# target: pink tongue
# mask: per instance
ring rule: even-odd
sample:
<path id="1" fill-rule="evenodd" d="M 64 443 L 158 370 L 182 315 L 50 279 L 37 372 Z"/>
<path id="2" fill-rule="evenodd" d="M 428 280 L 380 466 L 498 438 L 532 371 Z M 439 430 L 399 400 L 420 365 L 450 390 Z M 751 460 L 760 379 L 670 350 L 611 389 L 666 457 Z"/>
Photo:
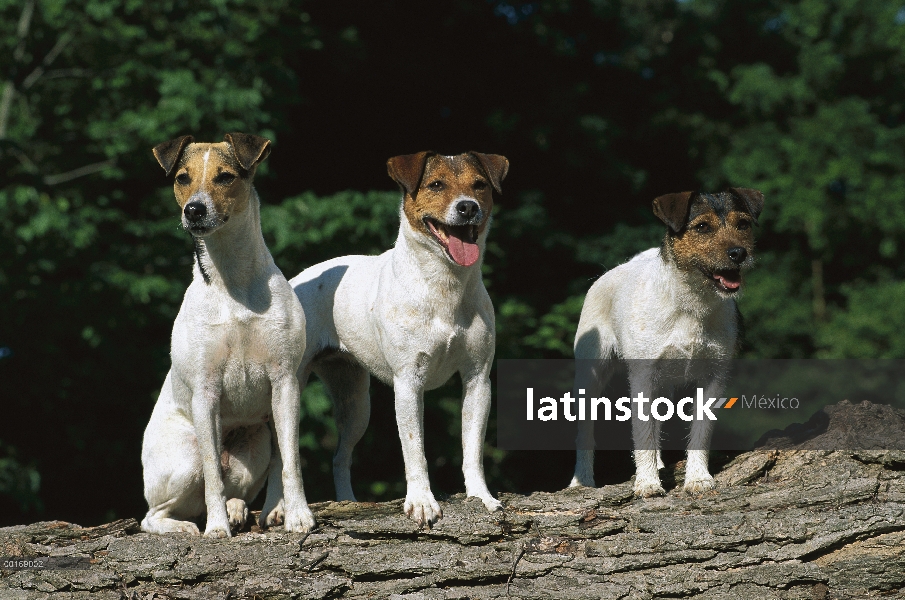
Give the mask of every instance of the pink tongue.
<path id="1" fill-rule="evenodd" d="M 450 254 L 456 263 L 462 266 L 470 266 L 477 262 L 480 252 L 477 244 L 469 241 L 466 241 L 456 236 L 453 228 L 449 228 L 448 246 L 447 247 Z"/>
<path id="2" fill-rule="evenodd" d="M 731 281 L 726 279 L 722 276 L 716 274 L 715 276 L 725 288 L 730 289 L 736 289 L 740 287 L 740 281 Z"/>

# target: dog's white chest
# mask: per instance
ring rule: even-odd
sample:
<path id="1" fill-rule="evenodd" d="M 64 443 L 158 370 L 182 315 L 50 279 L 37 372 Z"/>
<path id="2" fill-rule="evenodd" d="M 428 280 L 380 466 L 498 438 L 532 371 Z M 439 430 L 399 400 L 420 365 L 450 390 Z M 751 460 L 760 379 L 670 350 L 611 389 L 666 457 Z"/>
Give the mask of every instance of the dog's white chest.
<path id="1" fill-rule="evenodd" d="M 704 355 L 707 341 L 703 325 L 699 320 L 686 313 L 677 313 L 672 321 L 671 327 L 660 333 L 663 339 L 663 358 L 692 358 Z"/>
<path id="2" fill-rule="evenodd" d="M 427 390 L 442 386 L 455 373 L 462 363 L 465 343 L 465 330 L 457 325 L 435 318 L 430 324 L 429 334 L 427 341 L 430 348 L 424 353 L 428 360 L 428 364 L 425 370 L 425 381 Z"/>
<path id="3" fill-rule="evenodd" d="M 271 409 L 271 377 L 276 364 L 286 363 L 292 341 L 283 339 L 279 322 L 274 320 L 272 311 L 255 311 L 255 302 L 239 302 L 230 297 L 214 297 L 209 293 L 202 297 L 189 293 L 174 327 L 172 350 L 174 371 L 185 384 L 184 403 L 189 403 L 193 392 L 215 380 L 220 390 L 220 409 L 224 427 L 265 418 Z"/>
<path id="4" fill-rule="evenodd" d="M 260 317 L 254 319 L 249 317 L 241 320 L 235 319 L 210 327 L 209 334 L 203 342 L 207 349 L 206 360 L 207 370 L 219 380 L 221 388 L 221 414 L 225 422 L 232 417 L 242 418 L 252 418 L 259 413 L 269 412 L 271 390 L 269 367 L 273 362 L 273 357 L 266 335 L 267 328 Z"/>
<path id="5" fill-rule="evenodd" d="M 223 371 L 224 386 L 233 390 L 244 386 L 260 378 L 266 378 L 267 374 L 266 369 L 271 354 L 266 341 L 264 328 L 252 319 L 242 321 L 236 321 L 223 326 L 225 330 L 221 341 L 216 363 L 220 364 Z"/>

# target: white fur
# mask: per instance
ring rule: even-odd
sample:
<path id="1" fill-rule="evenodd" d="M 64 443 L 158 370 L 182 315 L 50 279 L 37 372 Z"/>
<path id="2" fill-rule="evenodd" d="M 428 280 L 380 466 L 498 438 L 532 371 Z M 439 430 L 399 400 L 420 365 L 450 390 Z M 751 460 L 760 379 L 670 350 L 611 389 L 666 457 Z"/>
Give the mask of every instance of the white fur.
<path id="1" fill-rule="evenodd" d="M 575 359 L 727 359 L 733 357 L 738 333 L 735 300 L 720 295 L 708 285 L 702 285 L 701 274 L 681 272 L 672 261 L 663 257 L 660 248 L 651 248 L 605 274 L 589 290 L 582 310 L 575 341 Z M 633 419 L 633 438 L 637 449 L 634 453 L 636 467 L 635 494 L 645 497 L 664 493 L 657 470 L 663 467 L 659 451 L 650 448 L 659 448 L 659 421 Z M 703 381 L 705 397 L 718 397 L 724 382 L 725 372 L 705 374 L 695 372 L 665 373 L 645 362 L 634 366 L 629 375 L 632 396 L 642 391 L 651 398 L 655 390 L 668 391 L 691 380 Z M 688 453 L 684 489 L 689 492 L 698 492 L 713 488 L 713 480 L 708 470 L 706 449 L 712 430 L 711 422 L 695 420 L 692 424 L 689 445 Z M 577 460 L 571 486 L 594 486 L 593 467 L 593 422 L 583 420 L 579 425 Z M 579 368 L 575 387 L 585 389 L 586 395 L 599 394 L 613 372 L 604 367 L 605 373 Z"/>
<path id="2" fill-rule="evenodd" d="M 455 264 L 433 238 L 413 229 L 403 213 L 396 247 L 378 256 L 345 256 L 313 266 L 290 281 L 305 311 L 308 327 L 306 352 L 298 374 L 303 387 L 311 371 L 323 380 L 334 402 L 340 437 L 334 461 L 334 478 L 338 500 L 354 500 L 349 471 L 352 450 L 365 431 L 369 417 L 368 371 L 394 388 L 396 416 L 404 456 L 407 485 L 405 512 L 420 523 L 430 525 L 443 515 L 431 491 L 424 451 L 423 416 L 423 392 L 444 384 L 457 371 L 463 379 L 462 428 L 466 493 L 481 499 L 490 511 L 501 507 L 487 489 L 483 469 L 482 448 L 490 405 L 490 372 L 495 346 L 493 307 L 482 281 L 480 261 L 468 268 Z M 489 223 L 478 240 L 483 256 Z"/>
<path id="3" fill-rule="evenodd" d="M 274 263 L 261 234 L 258 198 L 252 187 L 248 208 L 203 238 L 202 264 L 211 281 L 206 284 L 198 264 L 173 327 L 171 351 L 172 364 L 144 435 L 142 457 L 148 514 L 142 522 L 142 530 L 153 533 L 182 532 L 198 534 L 198 528 L 189 520 L 207 511 L 206 537 L 229 537 L 231 527 L 240 527 L 247 518 L 247 506 L 271 477 L 262 520 L 269 526 L 283 520 L 287 531 L 308 531 L 315 523 L 305 498 L 298 456 L 299 389 L 295 374 L 304 352 L 305 317 L 292 288 Z M 236 428 L 246 428 L 243 447 L 228 457 L 229 468 L 224 481 L 220 464 L 224 438 Z M 272 431 L 276 433 L 278 448 L 273 448 Z"/>

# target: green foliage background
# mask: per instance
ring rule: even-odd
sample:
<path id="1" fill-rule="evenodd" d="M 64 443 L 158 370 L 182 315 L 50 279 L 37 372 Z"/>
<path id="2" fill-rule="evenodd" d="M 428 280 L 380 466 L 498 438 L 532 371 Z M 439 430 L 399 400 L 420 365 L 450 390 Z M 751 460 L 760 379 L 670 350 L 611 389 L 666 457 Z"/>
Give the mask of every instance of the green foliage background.
<path id="1" fill-rule="evenodd" d="M 391 246 L 397 233 L 399 197 L 383 170 L 386 157 L 430 148 L 454 153 L 469 149 L 506 154 L 513 164 L 498 205 L 483 272 L 498 314 L 497 358 L 568 357 L 585 290 L 599 274 L 658 242 L 663 231 L 650 214 L 650 200 L 661 193 L 735 185 L 760 188 L 768 198 L 758 233 L 758 264 L 739 303 L 747 328 L 746 354 L 755 357 L 902 357 L 905 352 L 905 274 L 899 255 L 905 243 L 905 4 L 888 0 L 707 0 L 367 2 L 188 0 L 0 0 L 0 291 L 0 525 L 41 517 L 89 523 L 143 512 L 139 455 L 141 434 L 168 366 L 169 331 L 191 273 L 191 244 L 178 222 L 170 187 L 148 149 L 184 132 L 215 141 L 228 131 L 256 132 L 274 139 L 274 152 L 258 175 L 264 233 L 278 264 L 288 277 L 322 260 L 349 253 L 377 254 Z M 389 390 L 375 383 L 371 426 L 358 451 L 353 477 L 362 500 L 400 497 L 405 489 Z M 450 494 L 461 490 L 457 381 L 428 397 L 427 448 L 435 490 Z M 491 422 L 487 463 L 490 487 L 500 490 L 556 489 L 568 483 L 569 453 L 504 453 L 494 449 Z M 330 455 L 336 436 L 324 392 L 315 381 L 304 394 L 301 444 L 310 499 L 331 498 Z M 624 478 L 628 453 L 598 462 L 598 482 Z"/>

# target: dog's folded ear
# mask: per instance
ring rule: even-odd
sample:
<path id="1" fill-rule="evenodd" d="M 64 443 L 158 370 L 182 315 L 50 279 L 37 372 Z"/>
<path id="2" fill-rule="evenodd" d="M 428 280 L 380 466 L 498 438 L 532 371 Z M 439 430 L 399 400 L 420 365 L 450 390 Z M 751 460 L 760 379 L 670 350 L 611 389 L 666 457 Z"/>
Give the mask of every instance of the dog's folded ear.
<path id="1" fill-rule="evenodd" d="M 677 233 L 683 229 L 687 223 L 691 200 L 696 192 L 683 192 L 679 193 L 668 194 L 655 198 L 652 205 L 654 214 L 674 232 Z"/>
<path id="2" fill-rule="evenodd" d="M 419 188 L 427 160 L 431 156 L 435 155 L 435 152 L 429 151 L 424 151 L 415 154 L 403 155 L 390 158 L 387 162 L 387 170 L 390 177 L 399 184 L 403 191 L 414 198 Z"/>
<path id="3" fill-rule="evenodd" d="M 729 192 L 738 197 L 744 202 L 750 214 L 756 223 L 764 204 L 764 197 L 763 193 L 755 189 L 743 188 L 728 188 Z"/>
<path id="4" fill-rule="evenodd" d="M 476 158 L 491 181 L 493 188 L 497 193 L 502 194 L 501 183 L 508 173 L 509 167 L 509 161 L 504 156 L 493 154 L 487 154 L 471 151 L 467 153 Z"/>
<path id="5" fill-rule="evenodd" d="M 266 159 L 270 153 L 271 147 L 271 141 L 265 138 L 254 135 L 235 132 L 233 133 L 227 133 L 224 137 L 224 141 L 230 144 L 236 158 L 243 169 L 249 171 Z"/>
<path id="6" fill-rule="evenodd" d="M 189 144 L 193 142 L 193 137 L 189 135 L 185 135 L 175 139 L 159 144 L 152 149 L 154 155 L 158 162 L 165 171 L 166 175 L 169 176 L 177 163 L 185 147 Z"/>

